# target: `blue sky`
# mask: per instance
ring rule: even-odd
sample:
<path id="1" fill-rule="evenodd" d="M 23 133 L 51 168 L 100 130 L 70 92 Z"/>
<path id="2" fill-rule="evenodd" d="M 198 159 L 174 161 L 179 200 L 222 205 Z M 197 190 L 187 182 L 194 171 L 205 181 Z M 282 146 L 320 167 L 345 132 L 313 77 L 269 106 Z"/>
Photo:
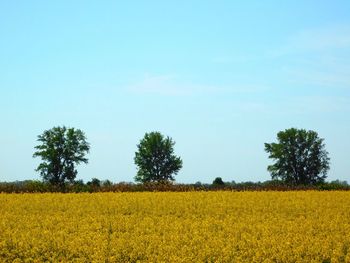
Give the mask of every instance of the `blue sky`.
<path id="1" fill-rule="evenodd" d="M 261 181 L 271 178 L 265 168 L 270 163 L 264 150 L 264 143 L 276 141 L 276 132 L 292 127 L 316 130 L 324 140 L 331 159 L 331 168 L 327 179 L 349 180 L 350 116 L 350 1 L 65 1 L 0 1 L 0 181 L 8 181 L 41 178 L 34 170 L 40 161 L 32 158 L 37 135 L 54 126 L 61 125 L 83 129 L 91 145 L 88 165 L 79 167 L 78 178 L 87 181 L 94 177 L 119 181 L 132 181 L 136 171 L 133 159 L 137 144 L 145 132 L 158 131 L 176 140 L 175 153 L 182 157 L 184 167 L 176 177 L 177 182 L 210 182 L 219 175 L 226 181 Z"/>

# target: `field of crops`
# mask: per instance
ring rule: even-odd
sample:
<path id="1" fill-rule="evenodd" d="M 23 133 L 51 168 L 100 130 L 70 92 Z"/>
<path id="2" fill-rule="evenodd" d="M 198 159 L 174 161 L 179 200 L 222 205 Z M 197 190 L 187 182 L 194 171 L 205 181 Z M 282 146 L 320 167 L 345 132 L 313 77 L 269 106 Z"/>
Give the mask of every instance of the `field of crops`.
<path id="1" fill-rule="evenodd" d="M 0 262 L 65 262 L 69 261 L 82 262 L 264 262 L 350 262 L 350 192 L 335 192 L 297 191 L 295 192 L 221 192 L 153 193 L 148 192 L 138 193 L 54 194 L 0 194 Z"/>

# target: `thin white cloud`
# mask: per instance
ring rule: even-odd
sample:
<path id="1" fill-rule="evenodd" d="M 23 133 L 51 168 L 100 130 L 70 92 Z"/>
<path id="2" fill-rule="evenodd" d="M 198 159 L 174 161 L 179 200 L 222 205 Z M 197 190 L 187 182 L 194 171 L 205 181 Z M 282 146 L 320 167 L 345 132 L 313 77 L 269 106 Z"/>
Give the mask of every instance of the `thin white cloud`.
<path id="1" fill-rule="evenodd" d="M 175 82 L 175 76 L 171 75 L 153 75 L 146 74 L 142 79 L 128 86 L 128 90 L 138 93 L 154 93 L 164 95 L 183 95 L 187 94 L 192 93 L 194 87 L 190 86 L 181 84 Z"/>
<path id="2" fill-rule="evenodd" d="M 289 37 L 284 45 L 269 53 L 271 59 L 282 59 L 283 63 L 281 73 L 286 74 L 286 78 L 292 83 L 303 85 L 324 86 L 332 88 L 350 88 L 350 83 L 350 24 L 334 25 L 324 27 L 305 30 L 299 32 Z"/>
<path id="3" fill-rule="evenodd" d="M 245 53 L 247 54 L 237 54 L 231 55 L 233 54 L 221 55 L 217 55 L 212 57 L 208 59 L 210 62 L 211 63 L 221 65 L 226 65 L 233 64 L 244 63 L 255 62 L 260 60 L 264 58 L 263 57 L 260 53 L 260 55 L 256 55 L 249 53 L 250 54 Z"/>
<path id="4" fill-rule="evenodd" d="M 289 37 L 286 41 L 285 45 L 272 51 L 270 55 L 275 56 L 281 56 L 291 54 L 307 52 L 317 52 L 332 51 L 339 49 L 350 48 L 350 25 L 347 24 L 343 25 L 333 25 L 320 28 L 316 28 L 300 31 L 293 35 Z"/>
<path id="5" fill-rule="evenodd" d="M 272 109 L 271 105 L 265 103 L 260 101 L 244 101 L 237 104 L 237 108 L 239 112 L 250 114 L 270 114 L 276 111 L 274 110 L 276 109 Z"/>
<path id="6" fill-rule="evenodd" d="M 292 99 L 289 103 L 290 105 L 294 105 L 294 110 L 296 113 L 305 114 L 306 112 L 311 113 L 315 112 L 320 113 L 346 112 L 349 112 L 350 108 L 350 102 L 349 98 L 344 97 L 332 96 L 319 96 L 316 95 L 312 96 L 305 96 L 299 97 Z"/>
<path id="7" fill-rule="evenodd" d="M 148 94 L 147 93 L 163 95 L 173 96 L 207 94 L 234 93 L 244 93 L 259 92 L 264 91 L 269 88 L 265 86 L 255 85 L 245 85 L 237 84 L 226 86 L 219 86 L 200 84 L 195 84 L 197 83 L 183 81 L 179 78 L 174 75 L 151 75 L 147 74 L 140 80 L 127 86 L 127 90 L 136 93 Z"/>
<path id="8" fill-rule="evenodd" d="M 339 66 L 339 70 L 326 68 L 321 69 L 309 68 L 308 70 L 295 68 L 293 69 L 287 70 L 287 72 L 291 77 L 291 83 L 295 82 L 301 84 L 307 85 L 311 85 L 324 86 L 332 88 L 350 88 L 350 76 L 348 72 L 344 72 L 344 68 L 340 67 Z"/>
<path id="9" fill-rule="evenodd" d="M 342 113 L 349 112 L 350 114 L 350 99 L 345 97 L 333 96 L 310 95 L 308 96 L 297 96 L 286 98 L 280 98 L 272 103 L 266 103 L 266 101 L 259 100 L 243 101 L 236 104 L 237 110 L 242 113 L 247 114 L 261 115 L 270 116 L 280 115 L 281 116 L 294 116 L 299 115 L 303 116 L 308 114 L 315 115 L 340 112 Z"/>
<path id="10" fill-rule="evenodd" d="M 213 58 L 212 58 L 211 62 L 215 64 L 228 64 L 232 63 L 232 58 L 229 56 L 217 56 Z"/>
<path id="11" fill-rule="evenodd" d="M 216 64 L 221 64 L 225 65 L 230 64 L 243 63 L 255 61 L 262 58 L 258 56 L 250 54 L 235 54 L 234 56 L 230 55 L 222 55 L 214 56 L 210 61 L 211 63 Z"/>
<path id="12" fill-rule="evenodd" d="M 308 30 L 300 33 L 291 40 L 291 44 L 295 45 L 298 49 L 321 51 L 331 49 L 347 48 L 350 47 L 350 25 L 343 25 L 341 26 L 332 26 L 319 29 L 312 30 Z"/>
<path id="13" fill-rule="evenodd" d="M 332 55 L 322 55 L 315 57 L 310 57 L 301 59 L 297 59 L 296 63 L 292 65 L 285 68 L 284 71 L 289 77 L 289 82 L 293 83 L 323 87 L 346 89 L 350 88 L 350 62 L 343 56 L 337 54 Z"/>

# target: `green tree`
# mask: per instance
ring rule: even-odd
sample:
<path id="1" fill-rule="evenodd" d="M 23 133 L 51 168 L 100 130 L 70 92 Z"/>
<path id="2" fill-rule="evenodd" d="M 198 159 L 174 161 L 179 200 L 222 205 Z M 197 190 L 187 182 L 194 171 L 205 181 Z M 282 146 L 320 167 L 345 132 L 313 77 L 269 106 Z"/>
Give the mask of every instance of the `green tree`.
<path id="1" fill-rule="evenodd" d="M 224 186 L 225 184 L 225 183 L 222 179 L 221 177 L 216 177 L 212 183 L 214 186 Z"/>
<path id="2" fill-rule="evenodd" d="M 92 178 L 91 181 L 87 182 L 87 185 L 97 188 L 99 188 L 101 185 L 101 180 L 100 180 L 97 178 Z"/>
<path id="3" fill-rule="evenodd" d="M 327 173 L 329 169 L 329 160 L 328 153 L 325 149 L 324 139 L 319 138 L 317 133 L 314 131 L 308 131 L 301 129 L 290 128 L 279 132 L 277 136 L 278 143 L 265 143 L 265 151 L 269 154 L 269 158 L 273 159 L 275 163 L 268 166 L 268 171 L 271 173 L 272 179 L 276 179 L 281 180 L 287 183 L 297 185 L 301 184 L 305 185 L 310 184 L 315 184 L 324 182 Z"/>
<path id="4" fill-rule="evenodd" d="M 135 181 L 144 183 L 147 182 L 151 182 L 174 181 L 173 174 L 177 174 L 182 167 L 182 162 L 181 158 L 176 156 L 173 149 L 175 142 L 171 138 L 167 137 L 165 138 L 161 133 L 157 132 L 153 132 L 149 133 L 146 133 L 144 137 L 137 146 L 138 150 L 135 154 L 134 161 L 138 168 L 137 174 L 135 177 Z"/>
<path id="5" fill-rule="evenodd" d="M 39 145 L 35 146 L 36 151 L 33 155 L 33 157 L 40 157 L 44 161 L 40 163 L 36 170 L 40 173 L 44 181 L 48 182 L 53 185 L 60 187 L 63 190 L 65 186 L 65 181 L 73 182 L 76 177 L 77 173 L 75 166 L 81 163 L 88 163 L 88 159 L 84 156 L 89 152 L 90 147 L 86 139 L 85 135 L 80 129 L 68 128 L 64 127 L 55 127 L 49 130 L 44 131 L 43 134 L 38 136 Z"/>

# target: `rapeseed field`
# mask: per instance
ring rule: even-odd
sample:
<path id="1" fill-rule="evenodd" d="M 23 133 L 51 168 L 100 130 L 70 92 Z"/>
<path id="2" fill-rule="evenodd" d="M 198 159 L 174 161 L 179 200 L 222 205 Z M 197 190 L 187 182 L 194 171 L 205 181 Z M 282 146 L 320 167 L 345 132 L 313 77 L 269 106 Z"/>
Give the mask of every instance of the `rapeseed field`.
<path id="1" fill-rule="evenodd" d="M 41 194 L 0 194 L 0 262 L 350 262 L 350 192 L 294 191 L 296 192 L 189 192 L 181 193 L 169 192 L 66 194 L 51 193 Z"/>

